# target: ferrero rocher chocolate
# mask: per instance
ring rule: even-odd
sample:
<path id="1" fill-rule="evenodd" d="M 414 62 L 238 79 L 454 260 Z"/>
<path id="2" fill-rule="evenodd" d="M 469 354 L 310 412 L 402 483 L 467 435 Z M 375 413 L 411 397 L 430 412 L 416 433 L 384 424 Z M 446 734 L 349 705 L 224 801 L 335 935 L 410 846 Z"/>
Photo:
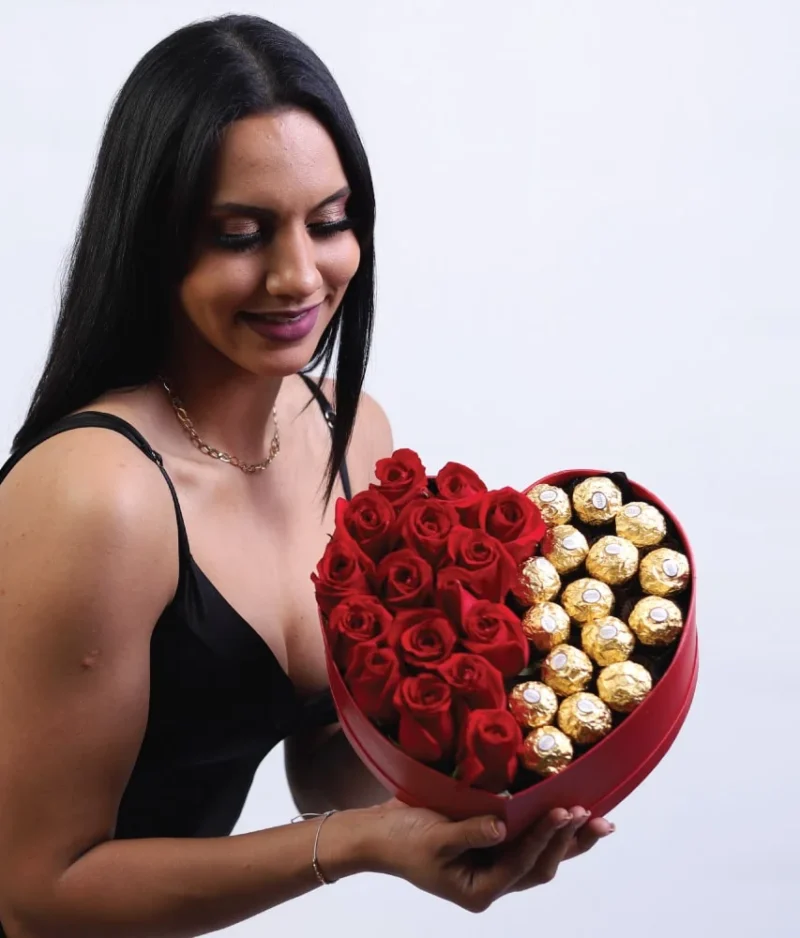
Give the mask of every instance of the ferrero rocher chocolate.
<path id="1" fill-rule="evenodd" d="M 604 617 L 610 614 L 614 605 L 614 596 L 609 586 L 601 581 L 593 578 L 581 578 L 568 585 L 562 595 L 562 604 L 571 618 L 580 623 L 585 623 L 591 619 Z"/>
<path id="2" fill-rule="evenodd" d="M 586 560 L 586 568 L 590 576 L 612 585 L 622 584 L 633 578 L 639 566 L 639 551 L 629 540 L 616 536 L 607 536 L 598 540 L 589 551 Z"/>
<path id="3" fill-rule="evenodd" d="M 682 591 L 688 584 L 690 571 L 687 557 L 680 552 L 667 548 L 657 548 L 642 559 L 639 572 L 639 577 L 642 588 L 646 593 L 662 597 Z"/>
<path id="4" fill-rule="evenodd" d="M 545 483 L 534 486 L 526 495 L 537 505 L 546 524 L 551 525 L 557 525 L 564 524 L 569 521 L 572 515 L 572 510 L 570 500 L 567 494 L 563 489 Z"/>
<path id="5" fill-rule="evenodd" d="M 648 547 L 658 545 L 666 535 L 666 522 L 663 514 L 656 507 L 644 502 L 633 502 L 624 506 L 615 516 L 616 533 L 620 536 L 625 538 L 638 547 Z"/>
<path id="6" fill-rule="evenodd" d="M 610 709 L 600 698 L 593 694 L 582 692 L 566 698 L 561 704 L 558 711 L 558 725 L 563 732 L 577 743 L 585 745 L 595 743 L 612 729 L 612 717 Z"/>
<path id="7" fill-rule="evenodd" d="M 626 661 L 609 665 L 600 672 L 597 681 L 598 693 L 602 700 L 613 710 L 624 713 L 631 712 L 645 699 L 652 689 L 652 677 L 644 667 L 631 661 Z"/>
<path id="8" fill-rule="evenodd" d="M 582 630 L 582 642 L 583 650 L 599 665 L 603 667 L 615 663 L 627 660 L 630 656 L 635 646 L 634 632 L 621 620 L 612 616 L 607 616 L 602 618 L 592 620 L 585 625 Z"/>
<path id="9" fill-rule="evenodd" d="M 620 490 L 610 479 L 600 476 L 589 478 L 577 485 L 573 493 L 572 500 L 575 511 L 579 518 L 585 523 L 596 525 L 605 524 L 613 520 L 622 506 L 622 495 Z"/>
<path id="10" fill-rule="evenodd" d="M 593 672 L 593 666 L 591 660 L 582 650 L 566 644 L 561 644 L 552 649 L 542 664 L 542 676 L 545 683 L 562 696 L 568 696 L 583 690 L 592 678 Z"/>
<path id="11" fill-rule="evenodd" d="M 522 727 L 534 728 L 549 724 L 554 718 L 558 710 L 558 700 L 554 691 L 542 682 L 528 681 L 515 686 L 509 694 L 508 702 L 509 710 Z"/>
<path id="12" fill-rule="evenodd" d="M 568 736 L 555 726 L 545 726 L 535 729 L 526 736 L 523 742 L 521 760 L 526 768 L 542 776 L 549 776 L 559 773 L 568 767 L 573 757 L 573 748 L 572 743 Z"/>
<path id="13" fill-rule="evenodd" d="M 553 527 L 546 537 L 543 547 L 543 553 L 561 575 L 575 570 L 585 559 L 589 551 L 588 543 L 584 535 L 572 525 L 565 524 Z"/>
<path id="14" fill-rule="evenodd" d="M 525 604 L 532 604 L 551 600 L 559 592 L 561 585 L 561 580 L 557 571 L 550 561 L 542 555 L 528 559 L 521 567 L 518 587 L 515 591 Z"/>
<path id="15" fill-rule="evenodd" d="M 571 626 L 570 619 L 566 612 L 560 605 L 550 602 L 543 602 L 529 608 L 525 613 L 522 620 L 522 628 L 525 635 L 538 651 L 547 652 L 556 645 L 564 643 L 569 637 Z"/>
<path id="16" fill-rule="evenodd" d="M 631 629 L 643 644 L 653 646 L 669 645 L 678 637 L 683 627 L 683 619 L 681 611 L 675 603 L 668 599 L 658 596 L 647 596 L 640 600 L 631 612 L 629 618 L 629 624 Z"/>

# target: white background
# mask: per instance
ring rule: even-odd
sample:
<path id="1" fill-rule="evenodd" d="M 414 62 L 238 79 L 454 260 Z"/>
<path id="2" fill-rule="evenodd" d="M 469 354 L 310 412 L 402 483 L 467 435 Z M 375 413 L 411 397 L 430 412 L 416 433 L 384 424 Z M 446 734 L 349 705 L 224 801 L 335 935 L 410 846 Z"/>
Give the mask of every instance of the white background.
<path id="1" fill-rule="evenodd" d="M 373 163 L 379 206 L 379 316 L 369 386 L 392 417 L 397 444 L 417 447 L 431 470 L 453 457 L 475 466 L 491 485 L 522 485 L 561 467 L 621 468 L 661 496 L 685 524 L 697 553 L 702 677 L 685 731 L 654 775 L 614 813 L 618 833 L 544 889 L 502 901 L 483 917 L 472 917 L 395 881 L 361 878 L 322 891 L 225 932 L 233 938 L 270 934 L 375 936 L 520 934 L 607 938 L 671 935 L 788 938 L 800 932 L 798 837 L 797 702 L 800 644 L 796 591 L 798 558 L 798 219 L 800 215 L 800 5 L 792 0 L 604 0 L 493 0 L 272 0 L 238 10 L 261 13 L 301 34 L 331 66 L 351 104 Z M 0 443 L 5 448 L 21 418 L 47 345 L 57 286 L 107 108 L 137 58 L 167 33 L 193 19 L 229 10 L 201 0 L 50 0 L 0 1 L 0 185 L 3 220 L 0 226 Z M 241 823 L 242 830 L 285 822 L 294 813 L 282 774 L 282 754 L 276 751 L 262 767 Z"/>

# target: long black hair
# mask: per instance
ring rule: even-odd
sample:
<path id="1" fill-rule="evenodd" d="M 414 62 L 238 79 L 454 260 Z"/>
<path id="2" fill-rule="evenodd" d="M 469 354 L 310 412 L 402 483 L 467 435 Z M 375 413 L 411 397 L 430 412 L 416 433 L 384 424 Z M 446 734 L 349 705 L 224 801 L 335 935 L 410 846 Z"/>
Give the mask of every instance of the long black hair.
<path id="1" fill-rule="evenodd" d="M 313 51 L 291 33 L 259 17 L 232 15 L 191 24 L 166 37 L 141 59 L 119 93 L 108 118 L 70 261 L 49 355 L 24 423 L 14 439 L 15 448 L 28 444 L 59 419 L 107 391 L 141 385 L 155 378 L 165 363 L 170 341 L 170 308 L 175 289 L 189 269 L 193 244 L 210 194 L 220 140 L 226 125 L 248 115 L 293 106 L 309 112 L 324 126 L 334 142 L 352 193 L 349 204 L 361 250 L 361 263 L 307 370 L 321 369 L 326 375 L 337 351 L 335 406 L 336 416 L 327 475 L 328 499 L 351 436 L 368 359 L 373 324 L 375 264 L 373 241 L 375 206 L 371 172 L 355 123 L 334 78 Z"/>

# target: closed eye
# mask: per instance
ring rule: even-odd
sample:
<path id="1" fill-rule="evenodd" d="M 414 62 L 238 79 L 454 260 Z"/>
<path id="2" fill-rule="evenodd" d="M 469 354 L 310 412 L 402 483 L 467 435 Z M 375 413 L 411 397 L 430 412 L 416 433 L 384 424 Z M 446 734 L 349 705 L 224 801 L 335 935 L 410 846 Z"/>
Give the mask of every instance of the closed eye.
<path id="1" fill-rule="evenodd" d="M 259 229 L 255 231 L 238 233 L 226 232 L 219 232 L 215 237 L 216 243 L 224 249 L 239 252 L 250 250 L 261 244 L 267 243 L 271 238 L 271 233 Z M 344 218 L 334 221 L 308 224 L 307 229 L 313 238 L 322 239 L 329 238 L 343 231 L 352 230 L 355 225 L 354 219 Z"/>

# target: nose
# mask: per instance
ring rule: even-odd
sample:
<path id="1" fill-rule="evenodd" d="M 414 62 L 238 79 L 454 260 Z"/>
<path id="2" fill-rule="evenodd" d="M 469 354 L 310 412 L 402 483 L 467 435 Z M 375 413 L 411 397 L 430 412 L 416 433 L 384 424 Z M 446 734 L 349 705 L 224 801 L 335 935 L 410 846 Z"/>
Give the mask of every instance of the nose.
<path id="1" fill-rule="evenodd" d="M 306 299 L 318 291 L 324 282 L 317 266 L 317 260 L 313 242 L 305 226 L 293 228 L 280 232 L 274 239 L 269 252 L 266 283 L 267 291 L 273 296 L 289 297 L 293 299 Z"/>

